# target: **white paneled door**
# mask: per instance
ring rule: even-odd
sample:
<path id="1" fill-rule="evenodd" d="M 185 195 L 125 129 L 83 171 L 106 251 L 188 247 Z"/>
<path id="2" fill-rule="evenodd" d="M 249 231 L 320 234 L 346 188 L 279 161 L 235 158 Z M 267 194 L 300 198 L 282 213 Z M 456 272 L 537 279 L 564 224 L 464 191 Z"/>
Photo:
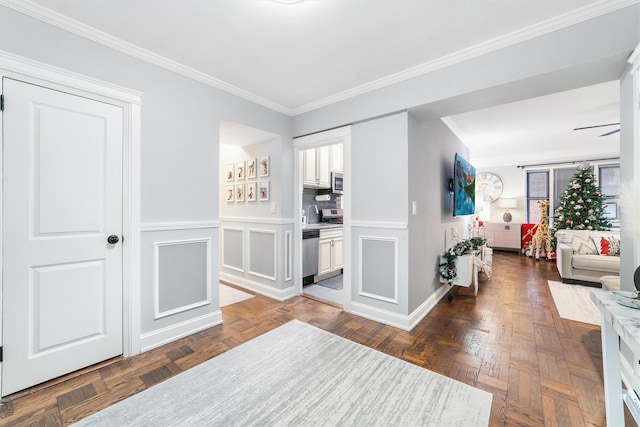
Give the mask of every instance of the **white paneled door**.
<path id="1" fill-rule="evenodd" d="M 10 79 L 2 80 L 5 105 L 3 113 L 3 155 L 2 274 L 3 337 L 2 396 L 6 395 L 115 356 L 122 354 L 122 256 L 122 175 L 123 109 L 118 106 Z"/>

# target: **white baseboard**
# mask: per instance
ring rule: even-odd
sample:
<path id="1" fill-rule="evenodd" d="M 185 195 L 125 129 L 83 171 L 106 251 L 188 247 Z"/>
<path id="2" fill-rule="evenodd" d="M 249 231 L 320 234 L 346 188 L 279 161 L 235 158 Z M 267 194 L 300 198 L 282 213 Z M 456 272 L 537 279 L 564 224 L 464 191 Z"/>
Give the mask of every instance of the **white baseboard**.
<path id="1" fill-rule="evenodd" d="M 377 308 L 353 301 L 351 303 L 350 313 L 372 320 L 377 321 L 407 331 L 411 331 L 435 306 L 438 302 L 449 290 L 447 286 L 442 286 L 437 290 L 430 297 L 408 316 Z"/>
<path id="2" fill-rule="evenodd" d="M 153 331 L 142 334 L 140 337 L 141 352 L 145 352 L 152 349 L 200 331 L 223 323 L 222 316 L 222 312 L 219 310 L 212 313 L 208 314 Z"/>
<path id="3" fill-rule="evenodd" d="M 279 301 L 284 301 L 297 295 L 295 286 L 290 286 L 283 289 L 279 289 L 269 286 L 241 277 L 239 277 L 229 273 L 220 271 L 219 278 L 236 286 L 243 288 Z"/>
<path id="4" fill-rule="evenodd" d="M 452 288 L 447 284 L 441 286 L 424 302 L 409 315 L 409 330 L 413 329 L 437 304 L 448 292 Z"/>

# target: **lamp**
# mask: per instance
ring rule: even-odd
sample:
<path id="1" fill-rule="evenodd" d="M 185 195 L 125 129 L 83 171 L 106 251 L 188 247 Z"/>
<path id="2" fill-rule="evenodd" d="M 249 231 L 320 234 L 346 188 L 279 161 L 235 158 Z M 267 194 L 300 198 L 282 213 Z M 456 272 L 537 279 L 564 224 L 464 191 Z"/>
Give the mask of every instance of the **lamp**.
<path id="1" fill-rule="evenodd" d="M 503 215 L 503 221 L 506 222 L 511 222 L 512 220 L 512 215 L 510 211 L 508 210 L 511 208 L 516 208 L 517 206 L 517 200 L 515 199 L 505 198 L 503 198 L 499 199 L 499 206 L 506 209 Z"/>

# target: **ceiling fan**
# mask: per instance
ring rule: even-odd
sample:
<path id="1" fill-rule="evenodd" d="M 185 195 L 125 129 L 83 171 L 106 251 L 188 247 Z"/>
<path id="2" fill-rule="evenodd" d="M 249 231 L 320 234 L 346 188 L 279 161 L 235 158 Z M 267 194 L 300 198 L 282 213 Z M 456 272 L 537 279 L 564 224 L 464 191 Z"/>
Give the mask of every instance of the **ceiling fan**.
<path id="1" fill-rule="evenodd" d="M 578 130 L 582 130 L 596 128 L 602 127 L 615 126 L 620 125 L 620 123 L 612 123 L 610 124 L 595 125 L 593 126 L 581 127 L 573 129 L 574 131 Z M 601 135 L 599 135 L 600 137 L 605 136 L 607 136 L 620 132 L 620 128 L 619 128 L 612 131 L 607 132 Z"/>

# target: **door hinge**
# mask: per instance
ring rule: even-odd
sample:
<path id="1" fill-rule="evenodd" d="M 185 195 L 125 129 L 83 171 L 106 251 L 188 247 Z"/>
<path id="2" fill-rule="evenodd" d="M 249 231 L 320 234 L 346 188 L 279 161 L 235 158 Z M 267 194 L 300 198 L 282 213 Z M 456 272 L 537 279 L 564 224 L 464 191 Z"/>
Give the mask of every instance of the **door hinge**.
<path id="1" fill-rule="evenodd" d="M 0 346 L 0 362 L 3 362 L 3 348 L 4 347 Z"/>
<path id="2" fill-rule="evenodd" d="M 2 94 L 0 94 L 0 111 L 3 111 L 4 109 L 4 95 Z"/>

